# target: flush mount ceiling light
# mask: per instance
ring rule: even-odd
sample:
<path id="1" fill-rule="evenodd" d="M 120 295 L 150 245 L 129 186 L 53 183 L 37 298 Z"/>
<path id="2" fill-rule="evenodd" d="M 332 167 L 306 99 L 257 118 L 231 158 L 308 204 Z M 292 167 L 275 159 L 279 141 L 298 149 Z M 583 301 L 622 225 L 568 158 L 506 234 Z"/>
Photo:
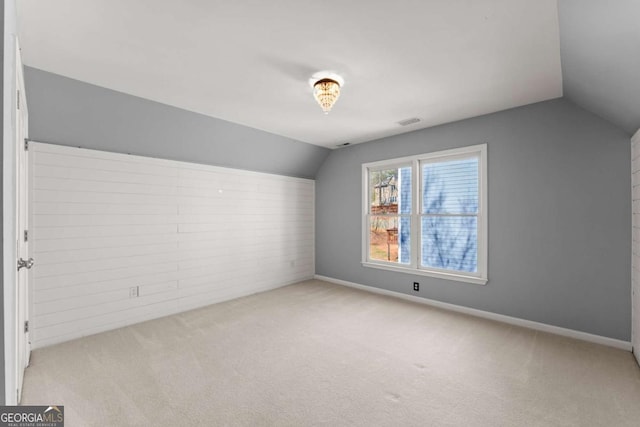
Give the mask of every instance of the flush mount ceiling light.
<path id="1" fill-rule="evenodd" d="M 314 85 L 314 96 L 317 101 L 323 110 L 325 114 L 328 114 L 337 100 L 340 94 L 340 85 L 336 80 L 325 78 L 317 81 Z"/>
<path id="2" fill-rule="evenodd" d="M 314 97 L 326 115 L 328 114 L 339 97 L 341 88 L 344 84 L 344 80 L 339 76 L 333 73 L 316 73 L 310 81 L 313 88 L 313 93 Z"/>

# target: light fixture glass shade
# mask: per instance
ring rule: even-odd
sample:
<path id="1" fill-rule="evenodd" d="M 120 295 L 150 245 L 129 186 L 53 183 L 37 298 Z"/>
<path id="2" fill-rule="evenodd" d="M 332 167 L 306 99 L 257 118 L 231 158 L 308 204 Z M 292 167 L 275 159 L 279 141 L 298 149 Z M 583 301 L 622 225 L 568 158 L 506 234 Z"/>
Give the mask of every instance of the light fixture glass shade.
<path id="1" fill-rule="evenodd" d="M 314 96 L 317 101 L 323 110 L 325 114 L 328 114 L 337 100 L 340 94 L 340 84 L 335 80 L 328 78 L 323 78 L 315 83 L 313 87 L 314 91 Z"/>

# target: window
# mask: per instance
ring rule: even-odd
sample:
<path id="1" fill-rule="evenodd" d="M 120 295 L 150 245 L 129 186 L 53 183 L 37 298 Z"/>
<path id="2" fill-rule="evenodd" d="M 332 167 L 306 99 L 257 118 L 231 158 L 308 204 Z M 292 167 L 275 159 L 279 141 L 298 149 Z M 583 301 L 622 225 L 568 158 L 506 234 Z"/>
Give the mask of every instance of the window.
<path id="1" fill-rule="evenodd" d="M 487 282 L 487 213 L 486 144 L 385 161 L 363 164 L 364 217 L 363 222 L 363 266 L 386 269 L 482 284 Z"/>

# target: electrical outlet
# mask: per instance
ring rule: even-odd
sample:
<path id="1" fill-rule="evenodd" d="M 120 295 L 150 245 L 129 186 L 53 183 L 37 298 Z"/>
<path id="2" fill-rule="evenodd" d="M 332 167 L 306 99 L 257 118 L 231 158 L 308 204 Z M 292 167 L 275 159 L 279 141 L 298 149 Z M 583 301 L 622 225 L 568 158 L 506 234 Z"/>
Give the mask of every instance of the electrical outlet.
<path id="1" fill-rule="evenodd" d="M 131 287 L 129 291 L 129 297 L 131 298 L 138 297 L 139 295 L 139 286 L 134 286 L 136 287 Z"/>
<path id="2" fill-rule="evenodd" d="M 415 291 L 419 291 L 419 282 L 413 282 L 413 290 Z"/>

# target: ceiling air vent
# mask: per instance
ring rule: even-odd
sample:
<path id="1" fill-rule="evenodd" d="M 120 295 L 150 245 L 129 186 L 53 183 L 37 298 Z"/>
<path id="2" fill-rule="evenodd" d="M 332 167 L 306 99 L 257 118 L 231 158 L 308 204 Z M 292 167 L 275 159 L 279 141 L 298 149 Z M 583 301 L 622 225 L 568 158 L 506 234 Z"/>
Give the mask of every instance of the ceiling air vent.
<path id="1" fill-rule="evenodd" d="M 407 126 L 416 123 L 420 122 L 420 119 L 415 117 L 413 118 L 406 119 L 398 122 L 397 123 L 402 126 Z"/>

